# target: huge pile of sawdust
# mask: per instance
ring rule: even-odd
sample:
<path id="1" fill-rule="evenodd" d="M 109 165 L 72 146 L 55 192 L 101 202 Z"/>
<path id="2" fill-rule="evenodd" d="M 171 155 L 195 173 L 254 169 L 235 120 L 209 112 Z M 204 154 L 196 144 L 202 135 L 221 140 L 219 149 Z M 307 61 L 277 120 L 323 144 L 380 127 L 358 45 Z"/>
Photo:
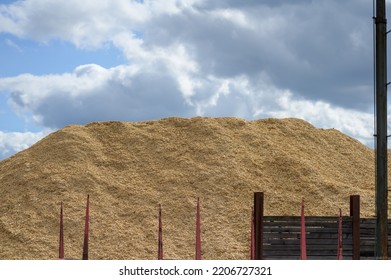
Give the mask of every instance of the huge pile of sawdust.
<path id="1" fill-rule="evenodd" d="M 90 259 L 157 259 L 158 204 L 163 206 L 163 225 L 164 257 L 171 259 L 194 259 L 196 197 L 201 199 L 202 255 L 204 259 L 249 259 L 250 215 L 254 191 L 265 192 L 265 215 L 299 215 L 301 199 L 306 199 L 306 215 L 337 215 L 340 207 L 345 215 L 349 210 L 349 194 L 361 194 L 361 216 L 374 216 L 374 152 L 366 146 L 334 129 L 318 129 L 300 119 L 269 119 L 250 121 L 234 118 L 175 118 L 133 123 L 116 122 L 94 123 L 84 126 L 68 126 L 50 135 L 30 148 L 0 162 L 0 259 L 56 259 L 58 255 L 58 242 L 60 201 L 64 202 L 65 252 L 66 258 L 81 258 L 86 197 L 90 193 Z"/>

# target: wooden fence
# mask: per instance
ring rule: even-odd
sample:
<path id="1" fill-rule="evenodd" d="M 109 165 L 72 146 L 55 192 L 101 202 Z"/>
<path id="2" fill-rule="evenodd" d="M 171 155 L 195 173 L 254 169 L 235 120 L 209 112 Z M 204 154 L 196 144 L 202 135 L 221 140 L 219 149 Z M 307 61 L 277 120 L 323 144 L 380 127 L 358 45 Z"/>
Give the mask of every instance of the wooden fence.
<path id="1" fill-rule="evenodd" d="M 254 199 L 255 259 L 300 259 L 301 251 L 300 241 L 301 225 L 301 216 L 263 216 L 263 193 L 254 193 Z M 374 259 L 375 233 L 375 218 L 360 218 L 360 197 L 356 195 L 350 197 L 350 216 L 342 216 L 342 253 L 344 259 Z M 338 216 L 310 216 L 305 218 L 306 236 L 306 251 L 308 259 L 336 259 L 338 246 Z M 391 239 L 391 220 L 389 220 L 388 232 L 389 242 Z M 391 257 L 391 251 L 389 247 L 389 255 Z"/>
<path id="2" fill-rule="evenodd" d="M 299 259 L 301 254 L 300 239 L 301 227 L 300 220 L 300 216 L 289 217 L 285 216 L 269 216 L 264 217 L 263 226 L 263 259 Z M 310 217 L 305 217 L 306 233 L 306 253 L 308 259 L 337 259 L 338 237 L 338 217 L 320 217 L 312 216 Z M 342 228 L 342 247 L 343 257 L 352 259 L 353 252 L 352 239 L 352 224 L 351 217 L 343 217 Z"/>

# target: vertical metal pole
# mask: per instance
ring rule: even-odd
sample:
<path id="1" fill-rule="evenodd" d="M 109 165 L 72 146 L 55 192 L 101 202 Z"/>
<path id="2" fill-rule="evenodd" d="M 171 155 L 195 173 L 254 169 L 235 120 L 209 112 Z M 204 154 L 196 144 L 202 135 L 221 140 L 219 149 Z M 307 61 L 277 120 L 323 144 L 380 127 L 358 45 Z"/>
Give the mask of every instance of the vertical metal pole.
<path id="1" fill-rule="evenodd" d="M 60 219 L 60 229 L 59 252 L 59 259 L 64 259 L 64 243 L 63 226 L 63 203 L 61 202 Z"/>
<path id="2" fill-rule="evenodd" d="M 264 196 L 263 192 L 255 192 L 254 195 L 254 217 L 255 239 L 255 260 L 259 260 L 263 259 L 263 216 L 264 200 Z"/>
<path id="3" fill-rule="evenodd" d="M 355 260 L 359 260 L 360 258 L 360 196 L 358 195 L 351 195 L 350 198 L 350 215 L 352 218 L 352 247 L 353 245 L 352 252 L 352 259 Z"/>
<path id="4" fill-rule="evenodd" d="M 301 255 L 300 259 L 303 260 L 307 260 L 307 256 L 306 241 L 306 228 L 305 224 L 304 207 L 304 199 L 302 199 L 301 212 L 301 227 L 300 246 Z"/>
<path id="5" fill-rule="evenodd" d="M 250 259 L 253 260 L 255 259 L 255 247 L 254 240 L 255 242 L 254 225 L 254 209 L 252 206 L 251 213 L 251 235 L 250 240 L 251 238 L 250 247 Z"/>
<path id="6" fill-rule="evenodd" d="M 343 258 L 342 238 L 342 212 L 340 208 L 339 211 L 338 228 L 338 241 L 337 254 L 337 258 L 338 260 L 342 260 Z"/>
<path id="7" fill-rule="evenodd" d="M 195 260 L 201 260 L 201 237 L 200 220 L 200 204 L 199 199 L 198 197 L 197 204 L 196 222 L 196 245 Z"/>
<path id="8" fill-rule="evenodd" d="M 88 250 L 89 232 L 89 196 L 88 194 L 87 199 L 86 213 L 85 220 L 85 228 L 84 237 L 83 254 L 82 259 L 84 260 L 88 260 L 88 254 L 89 248 Z"/>
<path id="9" fill-rule="evenodd" d="M 376 15 L 375 19 L 376 29 L 375 65 L 376 117 L 376 192 L 376 199 L 375 197 L 376 213 L 375 244 L 375 259 L 388 259 L 388 249 L 387 238 L 388 232 L 387 228 L 388 212 L 387 194 L 388 189 L 387 182 L 387 111 L 387 48 L 386 40 L 387 35 L 386 6 L 386 0 L 376 0 Z"/>
<path id="10" fill-rule="evenodd" d="M 159 213 L 158 230 L 158 260 L 163 260 L 163 248 L 162 231 L 162 211 L 161 204 L 159 204 Z"/>

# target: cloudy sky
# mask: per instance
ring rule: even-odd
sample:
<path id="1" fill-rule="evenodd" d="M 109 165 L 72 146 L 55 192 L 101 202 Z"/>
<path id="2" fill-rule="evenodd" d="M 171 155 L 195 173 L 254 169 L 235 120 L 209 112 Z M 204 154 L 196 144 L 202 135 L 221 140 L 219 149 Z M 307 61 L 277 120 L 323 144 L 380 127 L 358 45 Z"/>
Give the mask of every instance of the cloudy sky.
<path id="1" fill-rule="evenodd" d="M 373 102 L 372 1 L 362 0 L 146 0 L 22 0 L 18 1 L 0 0 L 0 160 L 5 158 L 29 146 L 49 133 L 70 124 L 85 124 L 92 121 L 120 120 L 125 121 L 141 121 L 173 116 L 189 117 L 196 116 L 235 116 L 250 120 L 271 117 L 296 117 L 305 119 L 317 127 L 338 129 L 370 146 L 373 145 Z"/>

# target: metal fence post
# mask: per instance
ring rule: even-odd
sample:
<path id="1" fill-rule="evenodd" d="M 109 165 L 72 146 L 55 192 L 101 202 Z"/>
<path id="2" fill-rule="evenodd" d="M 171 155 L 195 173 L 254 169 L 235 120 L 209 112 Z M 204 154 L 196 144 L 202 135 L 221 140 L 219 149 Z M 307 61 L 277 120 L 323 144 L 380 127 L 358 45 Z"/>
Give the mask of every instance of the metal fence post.
<path id="1" fill-rule="evenodd" d="M 158 260 L 163 260 L 163 248 L 162 231 L 162 211 L 161 204 L 159 204 L 159 213 L 158 230 Z"/>
<path id="2" fill-rule="evenodd" d="M 196 245 L 195 260 L 201 260 L 201 237 L 200 218 L 200 205 L 199 198 L 197 199 L 196 222 Z"/>
<path id="3" fill-rule="evenodd" d="M 350 215 L 352 218 L 352 259 L 355 260 L 359 260 L 360 258 L 360 196 L 358 195 L 351 195 L 350 198 Z"/>
<path id="4" fill-rule="evenodd" d="M 86 213 L 85 220 L 85 228 L 84 237 L 83 254 L 82 259 L 84 260 L 88 260 L 88 250 L 89 232 L 89 196 L 88 194 L 87 199 Z"/>
<path id="5" fill-rule="evenodd" d="M 263 259 L 263 227 L 264 205 L 264 193 L 262 192 L 255 192 L 254 195 L 254 218 L 255 240 L 255 260 L 259 260 Z"/>
<path id="6" fill-rule="evenodd" d="M 302 199 L 301 212 L 301 227 L 300 244 L 300 248 L 301 254 L 300 259 L 303 260 L 307 260 L 307 256 L 306 241 L 306 228 L 305 224 L 304 207 L 304 199 Z"/>
<path id="7" fill-rule="evenodd" d="M 63 225 L 63 203 L 61 202 L 60 219 L 60 229 L 59 246 L 59 259 L 64 259 L 64 242 Z"/>

